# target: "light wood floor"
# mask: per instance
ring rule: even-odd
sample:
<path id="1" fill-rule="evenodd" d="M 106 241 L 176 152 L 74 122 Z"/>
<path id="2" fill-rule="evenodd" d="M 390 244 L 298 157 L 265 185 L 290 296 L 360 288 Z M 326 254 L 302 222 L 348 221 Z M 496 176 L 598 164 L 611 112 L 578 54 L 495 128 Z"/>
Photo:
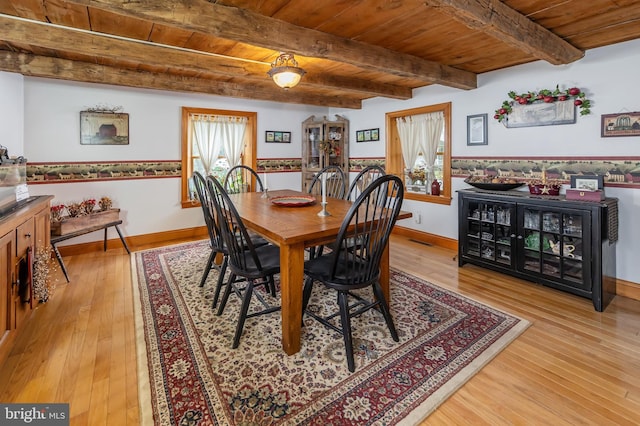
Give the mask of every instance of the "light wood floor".
<path id="1" fill-rule="evenodd" d="M 482 302 L 529 320 L 533 325 L 437 409 L 423 424 L 436 425 L 470 424 L 601 425 L 640 425 L 640 301 L 617 297 L 603 314 L 594 311 L 591 301 L 469 265 L 459 268 L 452 251 L 423 245 L 403 237 L 393 237 L 391 249 L 392 266 Z M 59 270 L 58 290 L 48 303 L 39 306 L 18 337 L 15 347 L 0 369 L 0 402 L 70 402 L 71 425 L 138 425 L 138 412 L 135 346 L 129 257 L 123 249 L 111 249 L 106 252 L 93 252 L 64 258 L 72 281 L 68 285 Z"/>

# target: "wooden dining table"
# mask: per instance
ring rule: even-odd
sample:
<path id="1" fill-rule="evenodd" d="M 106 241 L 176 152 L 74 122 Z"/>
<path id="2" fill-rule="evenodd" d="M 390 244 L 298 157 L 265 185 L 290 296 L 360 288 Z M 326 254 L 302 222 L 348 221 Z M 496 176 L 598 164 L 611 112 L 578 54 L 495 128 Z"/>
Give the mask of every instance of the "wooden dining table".
<path id="1" fill-rule="evenodd" d="M 346 214 L 353 203 L 350 201 L 328 197 L 326 209 L 331 215 L 319 217 L 318 213 L 322 210 L 319 195 L 315 204 L 300 206 L 277 206 L 272 201 L 275 197 L 290 196 L 309 196 L 309 194 L 291 190 L 278 190 L 268 192 L 268 198 L 257 192 L 249 192 L 234 194 L 230 196 L 246 227 L 280 247 L 280 278 L 282 333 L 282 343 L 284 352 L 291 355 L 299 351 L 301 346 L 302 296 L 304 273 L 305 248 L 335 241 L 339 230 Z M 389 255 L 387 247 L 382 257 L 380 268 L 381 272 L 380 281 L 386 298 L 390 302 L 389 281 Z M 402 211 L 397 219 L 411 218 L 411 213 Z"/>

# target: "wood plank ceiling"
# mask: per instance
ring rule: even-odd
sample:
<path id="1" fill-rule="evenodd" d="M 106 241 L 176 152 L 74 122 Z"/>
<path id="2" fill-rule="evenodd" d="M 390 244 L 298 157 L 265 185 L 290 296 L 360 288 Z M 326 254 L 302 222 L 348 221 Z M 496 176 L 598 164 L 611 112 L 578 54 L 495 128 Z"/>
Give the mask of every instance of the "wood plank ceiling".
<path id="1" fill-rule="evenodd" d="M 362 100 L 378 96 L 401 99 L 411 98 L 413 88 L 436 84 L 469 90 L 477 87 L 477 74 L 543 59 L 552 64 L 567 64 L 580 59 L 586 50 L 640 37 L 640 1 L 628 0 L 254 0 L 0 0 L 0 70 L 41 77 L 175 91 L 208 93 L 225 96 L 335 107 L 360 108 Z M 306 74 L 297 87 L 287 90 L 277 87 L 266 74 L 280 51 L 293 53 Z"/>

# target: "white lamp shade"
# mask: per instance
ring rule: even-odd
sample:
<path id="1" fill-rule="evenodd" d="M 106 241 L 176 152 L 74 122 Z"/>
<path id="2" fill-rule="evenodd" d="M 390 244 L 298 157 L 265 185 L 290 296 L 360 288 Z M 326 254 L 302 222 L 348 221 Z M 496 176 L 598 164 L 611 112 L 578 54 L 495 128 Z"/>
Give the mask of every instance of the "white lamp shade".
<path id="1" fill-rule="evenodd" d="M 275 67 L 268 71 L 268 74 L 274 81 L 278 86 L 286 89 L 291 88 L 297 85 L 300 81 L 305 72 L 302 68 L 297 67 L 285 66 Z"/>

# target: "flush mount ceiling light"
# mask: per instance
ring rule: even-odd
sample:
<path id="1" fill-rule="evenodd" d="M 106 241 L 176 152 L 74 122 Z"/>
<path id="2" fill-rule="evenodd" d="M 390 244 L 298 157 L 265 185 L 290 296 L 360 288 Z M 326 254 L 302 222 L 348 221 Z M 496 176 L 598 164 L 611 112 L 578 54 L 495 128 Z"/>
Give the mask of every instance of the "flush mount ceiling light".
<path id="1" fill-rule="evenodd" d="M 294 55 L 290 53 L 281 53 L 271 65 L 271 69 L 267 73 L 274 81 L 279 86 L 287 90 L 288 89 L 297 85 L 305 73 L 303 69 L 299 67 L 297 62 L 294 58 Z"/>

